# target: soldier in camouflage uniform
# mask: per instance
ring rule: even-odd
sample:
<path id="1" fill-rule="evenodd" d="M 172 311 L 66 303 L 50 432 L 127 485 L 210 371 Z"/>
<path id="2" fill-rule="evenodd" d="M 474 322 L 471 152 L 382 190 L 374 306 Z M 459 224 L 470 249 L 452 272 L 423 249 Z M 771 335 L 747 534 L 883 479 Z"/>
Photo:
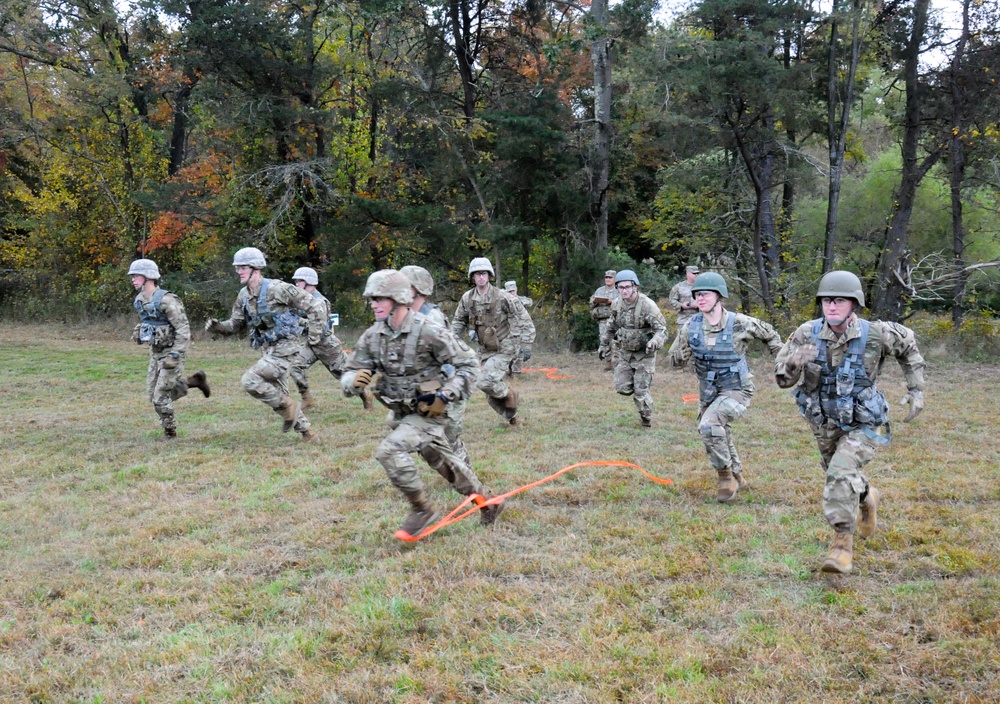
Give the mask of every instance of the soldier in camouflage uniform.
<path id="1" fill-rule="evenodd" d="M 535 336 L 535 326 L 521 302 L 490 283 L 490 278 L 495 276 L 491 261 L 482 257 L 471 260 L 468 274 L 476 286 L 462 296 L 452 320 L 452 333 L 459 338 L 468 327 L 475 332 L 482 364 L 477 386 L 484 392 L 491 407 L 512 425 L 519 425 L 518 410 L 519 393 L 505 382 L 505 378 L 513 357 L 533 344 Z"/>
<path id="2" fill-rule="evenodd" d="M 699 384 L 699 429 L 710 463 L 717 473 L 717 501 L 730 502 L 747 483 L 733 439 L 731 423 L 746 414 L 756 389 L 744 354 L 751 340 L 756 339 L 765 343 L 773 355 L 781 348 L 781 337 L 771 325 L 754 317 L 727 311 L 721 302 L 728 296 L 728 288 L 722 276 L 713 272 L 698 274 L 691 286 L 699 311 L 681 327 L 668 353 L 672 366 L 681 368 L 693 357 Z"/>
<path id="3" fill-rule="evenodd" d="M 640 416 L 641 426 L 645 429 L 651 427 L 653 404 L 650 388 L 655 371 L 656 352 L 665 344 L 667 337 L 665 318 L 656 303 L 640 292 L 638 278 L 632 270 L 621 270 L 615 276 L 615 284 L 620 296 L 611 306 L 611 314 L 600 340 L 599 357 L 603 359 L 611 358 L 611 344 L 617 344 L 619 355 L 613 372 L 616 392 L 623 395 L 632 395 Z"/>
<path id="4" fill-rule="evenodd" d="M 434 293 L 434 279 L 425 268 L 414 265 L 408 265 L 399 270 L 409 282 L 413 299 L 409 306 L 410 310 L 421 314 L 451 334 L 449 322 L 442 310 L 427 299 Z M 447 404 L 445 432 L 453 450 L 468 466 L 472 466 L 471 458 L 461 438 L 465 409 L 468 401 L 463 398 L 457 398 Z M 446 375 L 452 370 L 447 364 L 445 368 Z"/>
<path id="5" fill-rule="evenodd" d="M 824 515 L 835 532 L 831 549 L 821 568 L 825 572 L 846 574 L 852 571 L 854 533 L 869 538 L 876 530 L 879 495 L 862 471 L 880 445 L 888 443 L 888 404 L 875 384 L 887 354 L 896 358 L 902 369 L 909 392 L 903 400 L 911 406 L 904 423 L 912 421 L 924 408 L 924 362 L 912 330 L 898 323 L 863 320 L 855 312 L 866 305 L 860 279 L 849 271 L 832 271 L 822 277 L 817 294 L 824 317 L 802 324 L 789 338 L 776 358 L 775 375 L 779 387 L 789 388 L 801 381 L 793 394 L 818 443 L 821 459 L 826 475 L 823 502 Z M 885 437 L 876 431 L 885 424 Z"/>
<path id="6" fill-rule="evenodd" d="M 310 267 L 299 267 L 291 278 L 296 287 L 304 290 L 315 298 L 322 308 L 324 317 L 327 321 L 326 327 L 327 333 L 320 340 L 320 344 L 316 346 L 305 344 L 295 359 L 290 370 L 290 375 L 297 387 L 302 399 L 302 411 L 308 410 L 315 404 L 310 392 L 307 371 L 318 359 L 338 381 L 347 360 L 341 341 L 333 332 L 333 321 L 331 320 L 329 300 L 318 291 L 318 273 Z M 374 400 L 370 392 L 361 394 L 364 410 L 373 410 Z"/>
<path id="7" fill-rule="evenodd" d="M 447 408 L 454 402 L 467 399 L 472 390 L 479 368 L 475 353 L 462 341 L 421 313 L 411 311 L 412 296 L 410 282 L 397 270 L 383 270 L 370 275 L 364 293 L 375 313 L 376 323 L 362 334 L 350 356 L 341 384 L 346 394 L 356 395 L 369 386 L 378 372 L 375 396 L 390 409 L 389 424 L 391 432 L 378 446 L 375 456 L 385 469 L 390 482 L 404 493 L 413 508 L 400 529 L 416 538 L 440 517 L 425 493 L 411 454 L 417 452 L 463 496 L 477 494 L 488 499 L 487 492 L 470 465 L 455 453 L 447 436 Z M 503 504 L 482 507 L 480 515 L 481 524 L 493 525 Z"/>
<path id="8" fill-rule="evenodd" d="M 606 270 L 604 276 L 604 285 L 598 288 L 590 298 L 589 307 L 591 319 L 598 323 L 599 331 L 599 339 L 603 338 L 609 321 L 611 317 L 611 305 L 620 297 L 614 283 L 617 272 L 613 270 Z M 612 341 L 612 354 L 605 362 L 605 371 L 612 371 L 619 355 L 617 348 Z"/>
<path id="9" fill-rule="evenodd" d="M 205 397 L 211 396 L 204 370 L 187 377 L 183 377 L 185 357 L 190 344 L 190 327 L 181 298 L 158 287 L 160 275 L 157 265 L 150 259 L 139 259 L 131 263 L 128 273 L 137 292 L 133 305 L 141 318 L 133 332 L 133 340 L 138 344 L 150 344 L 150 359 L 147 372 L 147 394 L 159 417 L 166 438 L 174 438 L 177 434 L 173 401 L 186 396 L 189 387 L 199 388 Z"/>
<path id="10" fill-rule="evenodd" d="M 685 280 L 678 283 L 672 287 L 668 300 L 670 306 L 677 314 L 677 326 L 678 330 L 688 320 L 698 312 L 699 308 L 693 296 L 692 285 L 700 271 L 698 266 L 690 265 L 685 268 Z"/>
<path id="11" fill-rule="evenodd" d="M 514 355 L 508 369 L 508 375 L 521 374 L 524 361 L 530 360 L 532 353 L 532 348 L 530 344 L 526 345 L 522 344 L 520 348 L 519 353 Z M 526 310 L 533 306 L 533 299 L 526 296 L 522 296 L 518 294 L 517 284 L 515 280 L 505 281 L 504 288 L 505 292 L 511 296 L 519 300 Z"/>
<path id="12" fill-rule="evenodd" d="M 260 271 L 266 266 L 265 256 L 258 248 L 248 247 L 236 251 L 233 264 L 243 286 L 237 297 L 228 320 L 221 322 L 213 317 L 204 324 L 208 332 L 226 335 L 234 334 L 248 328 L 251 347 L 262 350 L 262 357 L 241 377 L 243 388 L 253 397 L 262 401 L 283 418 L 283 433 L 294 428 L 307 443 L 317 438 L 299 404 L 290 397 L 287 384 L 290 370 L 303 345 L 320 346 L 327 331 L 327 319 L 319 302 L 305 291 L 282 281 L 263 278 Z"/>

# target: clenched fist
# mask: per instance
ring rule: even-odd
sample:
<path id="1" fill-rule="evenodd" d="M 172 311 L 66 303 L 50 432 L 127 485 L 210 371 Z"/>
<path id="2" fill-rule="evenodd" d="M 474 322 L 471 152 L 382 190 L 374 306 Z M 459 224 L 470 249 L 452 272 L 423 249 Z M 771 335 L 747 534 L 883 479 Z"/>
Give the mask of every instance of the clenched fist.
<path id="1" fill-rule="evenodd" d="M 374 374 L 373 370 L 363 369 L 358 371 L 352 383 L 353 388 L 358 389 L 365 389 L 371 382 Z"/>

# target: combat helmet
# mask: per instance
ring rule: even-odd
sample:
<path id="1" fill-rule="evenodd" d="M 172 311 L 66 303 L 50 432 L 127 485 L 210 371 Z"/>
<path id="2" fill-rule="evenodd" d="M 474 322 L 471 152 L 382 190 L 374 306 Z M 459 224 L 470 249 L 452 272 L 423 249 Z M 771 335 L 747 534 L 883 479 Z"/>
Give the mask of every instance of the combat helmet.
<path id="1" fill-rule="evenodd" d="M 715 272 L 706 272 L 698 275 L 692 283 L 691 288 L 692 294 L 698 291 L 712 291 L 717 293 L 723 298 L 728 298 L 728 288 L 726 282 L 722 276 Z"/>
<path id="2" fill-rule="evenodd" d="M 249 266 L 255 269 L 262 269 L 266 267 L 266 260 L 264 255 L 258 248 L 252 247 L 246 247 L 237 251 L 234 256 L 233 263 L 233 267 L 242 266 Z"/>
<path id="3" fill-rule="evenodd" d="M 299 267 L 294 273 L 292 277 L 292 281 L 303 280 L 306 284 L 316 286 L 318 285 L 318 275 L 316 270 L 310 267 Z"/>
<path id="4" fill-rule="evenodd" d="M 469 266 L 467 275 L 471 278 L 474 273 L 485 271 L 489 272 L 491 277 L 495 277 L 495 273 L 492 265 L 489 259 L 484 257 L 477 257 L 472 259 Z"/>
<path id="5" fill-rule="evenodd" d="M 161 277 L 158 268 L 155 262 L 149 259 L 139 259 L 132 262 L 128 271 L 128 276 L 139 275 L 143 276 L 147 279 L 153 280 L 157 280 Z"/>
<path id="6" fill-rule="evenodd" d="M 399 271 L 392 269 L 386 269 L 375 272 L 369 276 L 362 296 L 369 299 L 376 298 L 388 298 L 402 305 L 409 305 L 413 300 L 411 285 L 409 280 Z"/>
<path id="7" fill-rule="evenodd" d="M 616 285 L 621 282 L 630 281 L 634 283 L 637 288 L 641 285 L 638 278 L 634 271 L 630 269 L 625 269 L 617 272 L 615 275 L 614 282 Z"/>
<path id="8" fill-rule="evenodd" d="M 865 300 L 863 288 L 859 277 L 850 271 L 837 270 L 826 273 L 820 281 L 816 295 L 817 299 L 823 297 L 841 297 L 854 299 L 860 307 L 865 307 Z"/>
<path id="9" fill-rule="evenodd" d="M 434 288 L 434 281 L 432 276 L 425 268 L 415 265 L 408 265 L 400 269 L 400 273 L 408 279 L 411 285 L 420 295 L 429 296 L 433 294 Z"/>

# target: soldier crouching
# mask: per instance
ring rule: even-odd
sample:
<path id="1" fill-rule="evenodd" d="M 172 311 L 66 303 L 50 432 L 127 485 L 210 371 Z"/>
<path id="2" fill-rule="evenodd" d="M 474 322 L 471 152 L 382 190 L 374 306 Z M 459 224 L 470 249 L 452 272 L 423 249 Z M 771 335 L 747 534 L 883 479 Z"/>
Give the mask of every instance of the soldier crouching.
<path id="1" fill-rule="evenodd" d="M 384 468 L 391 483 L 407 497 L 412 507 L 400 530 L 417 538 L 440 517 L 427 496 L 411 455 L 416 452 L 461 494 L 467 496 L 475 494 L 489 498 L 486 490 L 470 465 L 457 454 L 447 436 L 447 405 L 468 398 L 474 386 L 479 370 L 476 354 L 463 342 L 422 314 L 410 311 L 412 292 L 409 280 L 396 270 L 382 270 L 369 276 L 364 293 L 375 313 L 376 323 L 361 335 L 350 356 L 340 382 L 346 395 L 360 395 L 380 372 L 375 387 L 375 397 L 390 409 L 390 433 L 378 446 L 375 456 Z M 481 508 L 480 517 L 482 525 L 492 525 L 504 506 L 500 503 Z"/>

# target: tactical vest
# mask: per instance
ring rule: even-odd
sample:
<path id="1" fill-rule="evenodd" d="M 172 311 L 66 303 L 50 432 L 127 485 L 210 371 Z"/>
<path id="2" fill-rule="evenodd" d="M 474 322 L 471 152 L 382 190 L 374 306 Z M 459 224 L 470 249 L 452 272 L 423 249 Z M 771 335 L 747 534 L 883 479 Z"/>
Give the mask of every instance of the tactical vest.
<path id="1" fill-rule="evenodd" d="M 639 314 L 643 301 L 641 297 L 629 308 L 625 309 L 626 303 L 622 300 L 622 311 L 618 317 L 620 325 L 615 332 L 615 338 L 623 351 L 632 352 L 645 351 L 646 346 L 655 334 L 649 326 L 640 327 L 638 320 Z"/>
<path id="2" fill-rule="evenodd" d="M 734 313 L 726 312 L 727 319 L 723 330 L 717 334 L 714 347 L 710 347 L 706 344 L 704 332 L 704 315 L 699 312 L 694 315 L 688 324 L 688 342 L 694 357 L 696 370 L 700 386 L 700 403 L 705 404 L 711 403 L 722 391 L 742 389 L 744 383 L 749 377 L 750 371 L 745 357 L 736 351 L 734 340 L 734 325 L 736 317 Z"/>
<path id="3" fill-rule="evenodd" d="M 803 416 L 814 426 L 822 425 L 827 419 L 834 421 L 843 429 L 849 430 L 862 426 L 880 426 L 888 423 L 888 406 L 884 396 L 870 379 L 864 366 L 864 354 L 870 329 L 870 322 L 859 318 L 860 335 L 849 342 L 843 361 L 836 370 L 830 366 L 827 341 L 818 336 L 824 322 L 823 318 L 812 321 L 811 338 L 817 349 L 815 363 L 819 368 L 818 379 L 807 379 L 805 374 L 802 382 L 793 393 Z"/>
<path id="4" fill-rule="evenodd" d="M 248 322 L 250 344 L 253 349 L 274 345 L 281 340 L 301 336 L 304 331 L 302 320 L 296 312 L 288 310 L 275 314 L 270 311 L 267 301 L 267 291 L 273 280 L 264 278 L 261 282 L 261 286 L 257 299 L 256 315 L 251 312 L 249 306 L 249 297 L 243 298 L 243 305 L 244 313 Z"/>
<path id="5" fill-rule="evenodd" d="M 418 344 L 425 320 L 422 316 L 417 316 L 412 320 L 410 331 L 405 342 L 402 363 L 405 374 L 390 374 L 385 371 L 385 361 L 388 357 L 389 335 L 379 335 L 379 358 L 382 362 L 383 368 L 376 387 L 376 394 L 381 402 L 393 411 L 405 413 L 410 413 L 416 411 L 417 397 L 425 393 L 432 393 L 441 387 L 442 369 L 433 365 L 419 371 L 414 370 Z"/>
<path id="6" fill-rule="evenodd" d="M 499 350 L 501 342 L 509 336 L 510 332 L 509 318 L 503 313 L 501 296 L 507 294 L 503 294 L 492 286 L 485 300 L 472 301 L 472 295 L 475 289 L 471 289 L 463 295 L 462 303 L 469 312 L 469 326 L 475 330 L 479 342 L 488 352 L 495 352 Z"/>
<path id="7" fill-rule="evenodd" d="M 169 346 L 172 342 L 164 344 L 167 337 L 171 337 L 172 328 L 161 307 L 162 301 L 168 291 L 158 288 L 154 292 L 149 302 L 144 302 L 139 294 L 134 301 L 134 306 L 140 318 L 140 323 L 138 333 L 138 344 L 151 344 L 155 342 L 164 346 Z M 158 333 L 157 328 L 167 328 Z"/>

